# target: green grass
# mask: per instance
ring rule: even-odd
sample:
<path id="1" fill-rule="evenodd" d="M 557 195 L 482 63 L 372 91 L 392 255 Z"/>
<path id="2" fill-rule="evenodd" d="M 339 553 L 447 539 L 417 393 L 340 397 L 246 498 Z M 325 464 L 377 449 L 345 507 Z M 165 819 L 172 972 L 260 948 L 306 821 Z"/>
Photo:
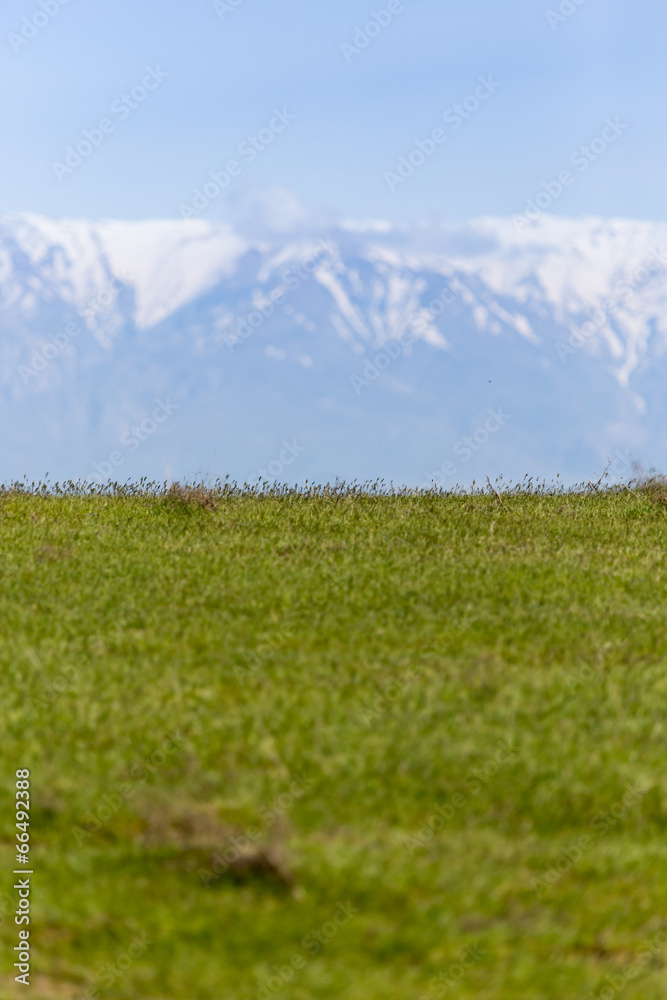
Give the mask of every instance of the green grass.
<path id="1" fill-rule="evenodd" d="M 15 769 L 31 769 L 32 1000 L 89 995 L 106 998 L 363 1000 L 587 998 L 614 983 L 602 996 L 649 1000 L 667 997 L 667 826 L 665 758 L 667 730 L 667 509 L 651 491 L 585 494 L 434 495 L 363 495 L 344 491 L 262 496 L 231 492 L 206 507 L 193 495 L 0 496 L 0 597 L 3 789 L 2 998 L 23 995 L 11 969 L 17 941 L 13 812 Z M 269 978 L 294 960 L 288 985 Z M 137 934 L 144 943 L 125 959 Z"/>

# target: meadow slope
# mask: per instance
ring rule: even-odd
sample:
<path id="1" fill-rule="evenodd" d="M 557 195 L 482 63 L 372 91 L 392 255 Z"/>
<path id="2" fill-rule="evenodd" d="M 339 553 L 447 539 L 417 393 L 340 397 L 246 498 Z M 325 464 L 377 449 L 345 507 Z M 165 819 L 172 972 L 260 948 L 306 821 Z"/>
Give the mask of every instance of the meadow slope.
<path id="1" fill-rule="evenodd" d="M 62 997 L 251 1000 L 436 1000 L 440 997 L 526 1000 L 623 996 L 624 1000 L 657 1000 L 667 995 L 667 780 L 665 773 L 667 673 L 667 508 L 659 491 L 564 494 L 384 495 L 332 492 L 267 496 L 176 491 L 166 495 L 0 495 L 1 748 L 3 780 L 2 1000 L 24 995 L 13 981 L 15 829 L 13 812 L 15 769 L 31 769 L 32 1000 Z"/>

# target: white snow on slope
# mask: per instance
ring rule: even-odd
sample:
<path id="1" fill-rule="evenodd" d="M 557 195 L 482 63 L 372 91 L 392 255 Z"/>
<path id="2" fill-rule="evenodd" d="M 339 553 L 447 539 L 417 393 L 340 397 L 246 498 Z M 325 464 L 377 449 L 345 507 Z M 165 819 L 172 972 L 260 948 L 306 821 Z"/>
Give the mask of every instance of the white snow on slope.
<path id="1" fill-rule="evenodd" d="M 114 274 L 127 273 L 136 293 L 137 307 L 135 322 L 138 328 L 147 329 L 156 325 L 174 312 L 214 286 L 222 279 L 232 274 L 239 259 L 250 245 L 226 225 L 215 225 L 199 220 L 184 221 L 106 222 L 98 224 L 98 232 Z"/>
<path id="2" fill-rule="evenodd" d="M 663 351 L 667 345 L 667 224 L 619 219 L 544 217 L 523 229 L 511 219 L 485 218 L 465 224 L 440 227 L 393 228 L 387 223 L 343 223 L 340 228 L 347 249 L 319 264 L 314 280 L 330 294 L 333 326 L 357 343 L 381 343 L 401 334 L 428 305 L 424 290 L 435 280 L 456 278 L 463 286 L 461 298 L 479 332 L 496 335 L 505 328 L 534 345 L 543 344 L 557 326 L 562 343 L 593 314 L 598 317 L 583 346 L 588 351 L 601 352 L 623 386 L 650 350 Z M 48 302 L 59 297 L 79 310 L 110 287 L 117 294 L 116 278 L 135 289 L 134 325 L 147 331 L 221 282 L 233 275 L 242 256 L 252 248 L 258 253 L 257 294 L 265 294 L 285 269 L 305 255 L 304 247 L 316 246 L 313 237 L 287 241 L 281 246 L 248 242 L 228 225 L 197 220 L 155 220 L 134 222 L 67 220 L 16 214 L 0 218 L 0 299 L 5 308 L 18 309 L 28 321 L 40 300 Z M 448 342 L 434 323 L 422 335 L 435 347 L 444 348 Z M 372 276 L 362 281 L 358 272 L 360 260 Z"/>
<path id="3" fill-rule="evenodd" d="M 119 222 L 111 221 L 59 220 L 33 215 L 0 218 L 0 241 L 10 235 L 29 259 L 35 275 L 39 276 L 44 291 L 56 290 L 65 301 L 80 309 L 103 290 L 112 286 L 114 278 L 134 288 L 136 299 L 135 325 L 142 330 L 152 327 L 232 273 L 239 258 L 249 245 L 227 225 L 214 225 L 200 220 Z M 9 278 L 7 256 L 5 251 L 1 273 L 5 284 Z"/>

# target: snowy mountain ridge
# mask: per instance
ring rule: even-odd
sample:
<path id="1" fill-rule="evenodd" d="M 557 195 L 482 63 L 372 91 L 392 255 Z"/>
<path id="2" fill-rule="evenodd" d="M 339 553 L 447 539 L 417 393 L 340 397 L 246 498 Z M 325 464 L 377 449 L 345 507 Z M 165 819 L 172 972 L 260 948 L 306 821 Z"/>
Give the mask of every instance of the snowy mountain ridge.
<path id="1" fill-rule="evenodd" d="M 411 453 L 431 452 L 448 428 L 461 427 L 479 386 L 495 385 L 504 398 L 478 399 L 477 413 L 488 403 L 529 404 L 537 380 L 544 388 L 535 402 L 561 412 L 570 393 L 588 392 L 593 413 L 582 435 L 570 427 L 572 417 L 563 417 L 565 437 L 539 446 L 541 469 L 577 470 L 611 445 L 662 454 L 654 433 L 663 405 L 659 384 L 667 341 L 667 223 L 542 216 L 530 226 L 492 217 L 458 225 L 399 227 L 378 221 L 338 223 L 327 231 L 246 236 L 228 224 L 201 220 L 99 221 L 51 219 L 31 214 L 0 217 L 1 399 L 6 419 L 26 407 L 25 436 L 37 415 L 46 429 L 43 453 L 80 475 L 100 436 L 115 435 L 136 412 L 148 374 L 157 394 L 178 390 L 191 400 L 190 414 L 208 408 L 213 417 L 186 448 L 181 441 L 173 447 L 179 457 L 210 455 L 215 439 L 225 451 L 225 434 L 216 429 L 219 416 L 249 396 L 265 398 L 268 385 L 279 418 L 299 408 L 292 394 L 298 382 L 302 421 L 314 430 L 329 412 L 374 435 L 400 418 L 406 453 L 387 470 L 405 479 L 425 474 L 412 468 Z M 513 423 L 513 435 L 524 442 L 498 456 L 503 468 L 534 465 L 540 419 L 536 413 Z M 355 447 L 356 460 L 322 427 L 333 469 L 313 459 L 321 474 L 363 472 L 363 446 Z M 245 446 L 238 436 L 230 451 L 238 457 Z M 383 446 L 372 465 L 381 471 Z M 75 402 L 67 389 L 77 385 Z"/>

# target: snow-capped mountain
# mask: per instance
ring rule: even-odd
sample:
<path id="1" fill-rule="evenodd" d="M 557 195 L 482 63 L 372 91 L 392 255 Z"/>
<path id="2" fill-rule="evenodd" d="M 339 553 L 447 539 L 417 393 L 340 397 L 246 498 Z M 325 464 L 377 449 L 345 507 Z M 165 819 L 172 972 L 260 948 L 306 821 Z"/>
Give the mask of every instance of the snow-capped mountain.
<path id="1" fill-rule="evenodd" d="M 495 475 L 591 478 L 612 458 L 615 477 L 632 475 L 632 461 L 667 468 L 663 392 L 667 338 L 667 224 L 591 218 L 483 219 L 464 225 L 395 228 L 383 222 L 341 223 L 326 231 L 251 238 L 227 225 L 200 220 L 135 222 L 56 220 L 34 215 L 11 215 L 0 218 L 0 416 L 3 426 L 0 478 L 51 474 L 51 478 L 222 475 L 292 481 L 379 477 L 416 485 L 432 479 L 447 486 Z"/>

